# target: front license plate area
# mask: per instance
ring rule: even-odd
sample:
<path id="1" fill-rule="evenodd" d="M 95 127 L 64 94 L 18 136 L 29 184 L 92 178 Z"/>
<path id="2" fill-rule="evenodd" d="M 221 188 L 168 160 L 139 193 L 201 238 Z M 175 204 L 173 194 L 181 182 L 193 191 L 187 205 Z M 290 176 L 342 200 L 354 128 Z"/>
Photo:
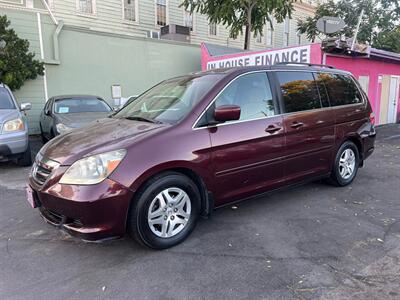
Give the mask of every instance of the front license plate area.
<path id="1" fill-rule="evenodd" d="M 33 190 L 29 185 L 27 185 L 26 190 L 26 194 L 28 203 L 30 204 L 32 208 L 34 208 L 38 207 L 38 202 L 36 198 L 37 198 L 37 196 Z"/>

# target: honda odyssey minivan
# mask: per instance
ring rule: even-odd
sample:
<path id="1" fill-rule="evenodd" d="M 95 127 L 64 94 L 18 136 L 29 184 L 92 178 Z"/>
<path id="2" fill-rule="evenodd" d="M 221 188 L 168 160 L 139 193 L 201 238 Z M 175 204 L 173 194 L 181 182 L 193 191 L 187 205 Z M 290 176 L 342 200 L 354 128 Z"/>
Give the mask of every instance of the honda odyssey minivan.
<path id="1" fill-rule="evenodd" d="M 99 240 L 122 236 L 127 232 L 137 241 L 146 246 L 157 249 L 167 248 L 182 242 L 193 230 L 199 216 L 207 216 L 216 207 L 288 186 L 324 178 L 337 186 L 345 186 L 351 183 L 367 157 L 373 152 L 375 139 L 374 116 L 367 97 L 351 74 L 326 66 L 289 64 L 266 67 L 250 67 L 202 72 L 166 80 L 147 91 L 114 115 L 53 139 L 41 149 L 36 158 L 29 178 L 28 199 L 33 207 L 38 207 L 45 221 L 87 240 Z"/>

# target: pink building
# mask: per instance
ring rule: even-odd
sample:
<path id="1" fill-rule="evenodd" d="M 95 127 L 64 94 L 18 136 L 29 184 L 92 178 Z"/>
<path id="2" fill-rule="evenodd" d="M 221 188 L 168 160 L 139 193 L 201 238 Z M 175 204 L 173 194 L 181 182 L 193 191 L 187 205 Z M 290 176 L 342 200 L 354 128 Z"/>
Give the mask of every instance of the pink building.
<path id="1" fill-rule="evenodd" d="M 286 62 L 320 64 L 325 64 L 333 66 L 339 69 L 346 70 L 352 73 L 359 81 L 361 85 L 368 95 L 373 109 L 375 113 L 377 124 L 396 123 L 400 121 L 399 89 L 400 79 L 400 54 L 390 52 L 371 48 L 366 56 L 353 56 L 332 54 L 324 53 L 320 44 L 314 44 L 270 50 L 242 52 L 243 50 L 230 48 L 207 44 L 202 44 L 202 70 L 218 68 L 235 67 L 251 65 L 269 65 L 281 62 Z"/>

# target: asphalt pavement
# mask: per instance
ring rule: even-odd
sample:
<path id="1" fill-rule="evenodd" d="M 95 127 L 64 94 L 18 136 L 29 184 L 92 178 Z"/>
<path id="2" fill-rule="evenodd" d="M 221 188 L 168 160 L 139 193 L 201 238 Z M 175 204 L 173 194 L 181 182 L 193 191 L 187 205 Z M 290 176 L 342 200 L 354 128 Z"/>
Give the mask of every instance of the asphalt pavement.
<path id="1" fill-rule="evenodd" d="M 194 232 L 184 243 L 168 250 L 156 251 L 142 248 L 128 237 L 118 240 L 101 243 L 87 243 L 72 237 L 45 223 L 40 217 L 38 211 L 31 208 L 26 200 L 24 188 L 29 168 L 20 168 L 10 163 L 0 165 L 0 299 L 392 299 L 400 299 L 400 124 L 378 128 L 378 137 L 374 154 L 367 160 L 350 187 L 340 188 L 317 182 L 219 209 L 207 220 L 201 220 Z M 39 139 L 33 139 L 34 150 L 40 147 Z"/>

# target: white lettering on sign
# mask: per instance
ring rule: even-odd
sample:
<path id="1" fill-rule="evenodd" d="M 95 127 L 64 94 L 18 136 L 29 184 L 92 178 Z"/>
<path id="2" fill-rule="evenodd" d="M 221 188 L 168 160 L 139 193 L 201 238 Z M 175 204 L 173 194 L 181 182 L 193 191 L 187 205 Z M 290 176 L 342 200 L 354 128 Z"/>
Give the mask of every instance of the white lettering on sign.
<path id="1" fill-rule="evenodd" d="M 304 46 L 284 49 L 278 50 L 273 50 L 252 54 L 245 54 L 241 56 L 218 60 L 214 60 L 207 63 L 207 70 L 213 69 L 226 68 L 238 67 L 245 66 L 267 66 L 275 64 L 284 62 L 303 63 L 310 63 L 311 52 L 311 48 L 308 44 L 308 46 Z"/>

